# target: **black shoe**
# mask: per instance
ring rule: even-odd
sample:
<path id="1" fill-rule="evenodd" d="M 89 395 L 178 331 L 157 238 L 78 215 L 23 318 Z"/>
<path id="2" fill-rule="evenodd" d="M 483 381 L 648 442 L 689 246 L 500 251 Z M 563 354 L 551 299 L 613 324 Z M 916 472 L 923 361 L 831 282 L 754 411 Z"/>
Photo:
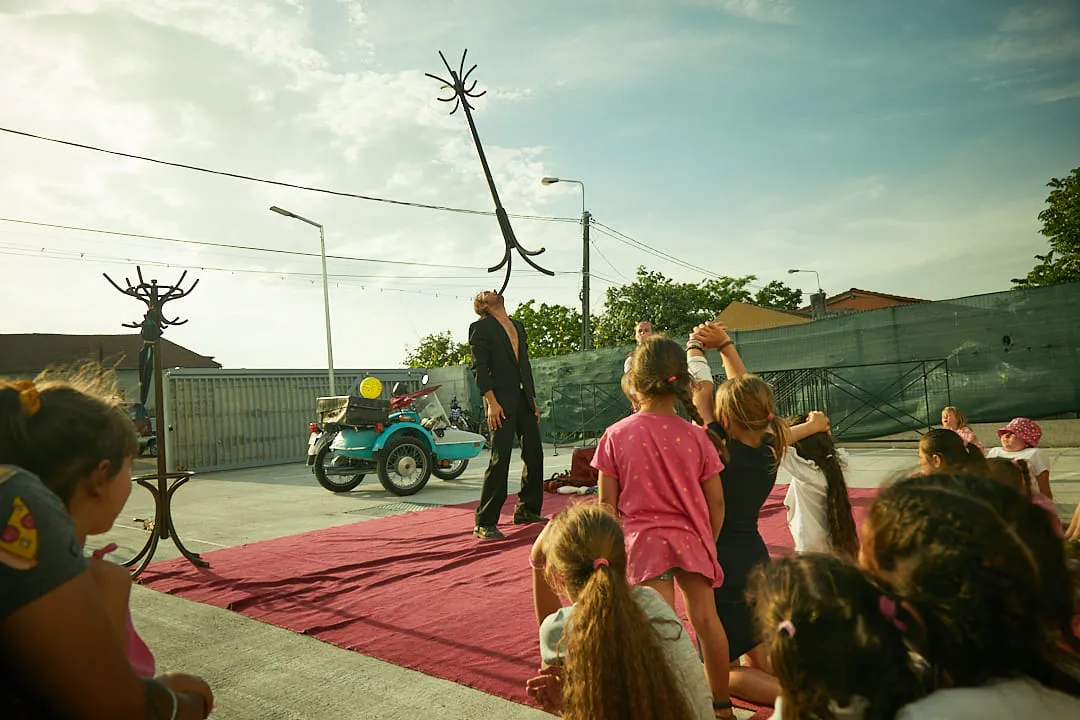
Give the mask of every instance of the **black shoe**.
<path id="1" fill-rule="evenodd" d="M 504 539 L 505 535 L 495 526 L 475 526 L 472 534 L 477 538 L 484 540 Z"/>
<path id="2" fill-rule="evenodd" d="M 527 510 L 514 511 L 513 523 L 517 525 L 537 523 L 547 523 L 548 519 L 534 512 Z"/>

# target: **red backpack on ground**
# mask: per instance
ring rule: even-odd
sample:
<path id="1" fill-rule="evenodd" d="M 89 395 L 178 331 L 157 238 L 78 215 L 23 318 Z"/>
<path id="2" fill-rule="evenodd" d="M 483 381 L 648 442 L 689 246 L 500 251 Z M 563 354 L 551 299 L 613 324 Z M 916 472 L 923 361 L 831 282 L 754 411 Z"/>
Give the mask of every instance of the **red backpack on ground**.
<path id="1" fill-rule="evenodd" d="M 545 482 L 545 490 L 555 493 L 559 487 L 567 486 L 584 487 L 596 486 L 598 482 L 598 471 L 590 465 L 596 451 L 596 447 L 586 447 L 573 449 L 571 466 L 569 472 L 554 475 L 549 481 Z"/>

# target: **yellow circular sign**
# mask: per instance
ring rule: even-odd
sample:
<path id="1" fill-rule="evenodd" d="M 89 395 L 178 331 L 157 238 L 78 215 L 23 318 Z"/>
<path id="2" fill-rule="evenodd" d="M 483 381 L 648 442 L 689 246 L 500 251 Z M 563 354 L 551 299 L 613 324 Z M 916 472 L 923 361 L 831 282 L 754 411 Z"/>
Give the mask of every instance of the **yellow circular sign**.
<path id="1" fill-rule="evenodd" d="M 367 377 L 361 382 L 359 387 L 361 396 L 368 399 L 374 399 L 380 397 L 382 392 L 382 384 L 376 377 Z"/>

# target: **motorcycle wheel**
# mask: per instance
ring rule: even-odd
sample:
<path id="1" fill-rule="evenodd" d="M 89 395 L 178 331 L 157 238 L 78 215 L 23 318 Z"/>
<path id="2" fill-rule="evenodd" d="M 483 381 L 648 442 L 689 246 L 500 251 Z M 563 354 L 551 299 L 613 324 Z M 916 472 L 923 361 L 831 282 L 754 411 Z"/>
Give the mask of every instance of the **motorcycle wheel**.
<path id="1" fill-rule="evenodd" d="M 386 490 L 397 496 L 408 496 L 419 492 L 427 483 L 432 473 L 432 464 L 431 457 L 424 442 L 410 435 L 401 435 L 390 440 L 380 453 L 378 464 L 378 474 L 380 482 Z"/>
<path id="2" fill-rule="evenodd" d="M 344 475 L 327 475 L 326 470 L 327 457 L 331 451 L 329 444 L 316 454 L 313 465 L 314 473 L 317 480 L 322 487 L 332 492 L 339 493 L 348 492 L 356 488 L 364 478 L 364 474 L 358 474 L 350 476 Z"/>
<path id="3" fill-rule="evenodd" d="M 461 476 L 468 466 L 469 460 L 455 460 L 446 468 L 441 468 L 437 466 L 432 468 L 432 474 L 442 480 L 446 481 L 455 479 Z"/>
<path id="4" fill-rule="evenodd" d="M 147 444 L 146 449 L 146 454 L 151 457 L 157 457 L 157 442 L 156 438 L 150 440 Z"/>

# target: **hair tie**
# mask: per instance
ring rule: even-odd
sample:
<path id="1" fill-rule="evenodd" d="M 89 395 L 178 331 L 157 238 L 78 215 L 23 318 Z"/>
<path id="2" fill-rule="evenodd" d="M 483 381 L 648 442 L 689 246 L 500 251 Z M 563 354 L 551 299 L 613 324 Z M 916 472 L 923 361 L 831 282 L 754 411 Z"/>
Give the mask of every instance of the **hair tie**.
<path id="1" fill-rule="evenodd" d="M 30 417 L 34 416 L 39 411 L 41 406 L 40 395 L 34 382 L 29 380 L 24 380 L 10 383 L 19 393 L 19 400 Z"/>
<path id="2" fill-rule="evenodd" d="M 897 601 L 885 595 L 881 595 L 879 599 L 879 608 L 883 616 L 901 632 L 906 632 L 908 628 L 906 623 L 897 617 L 898 605 Z"/>
<path id="3" fill-rule="evenodd" d="M 603 557 L 599 557 L 594 560 L 592 564 L 593 570 L 595 570 L 602 566 L 605 567 L 609 567 L 609 560 Z"/>
<path id="4" fill-rule="evenodd" d="M 834 457 L 834 453 L 828 453 L 825 457 L 826 460 L 835 458 Z"/>
<path id="5" fill-rule="evenodd" d="M 1014 458 L 1010 460 L 1010 461 L 1013 466 L 1019 469 L 1020 465 L 1019 461 L 1015 458 Z"/>
<path id="6" fill-rule="evenodd" d="M 776 419 L 774 414 L 770 412 L 767 416 L 766 421 L 771 422 Z"/>
<path id="7" fill-rule="evenodd" d="M 668 383 L 674 383 L 676 380 L 677 379 L 675 375 L 672 376 L 668 378 Z"/>
<path id="8" fill-rule="evenodd" d="M 796 632 L 796 629 L 793 623 L 789 620 L 781 621 L 777 626 L 777 631 L 787 635 L 789 638 L 794 636 Z"/>

